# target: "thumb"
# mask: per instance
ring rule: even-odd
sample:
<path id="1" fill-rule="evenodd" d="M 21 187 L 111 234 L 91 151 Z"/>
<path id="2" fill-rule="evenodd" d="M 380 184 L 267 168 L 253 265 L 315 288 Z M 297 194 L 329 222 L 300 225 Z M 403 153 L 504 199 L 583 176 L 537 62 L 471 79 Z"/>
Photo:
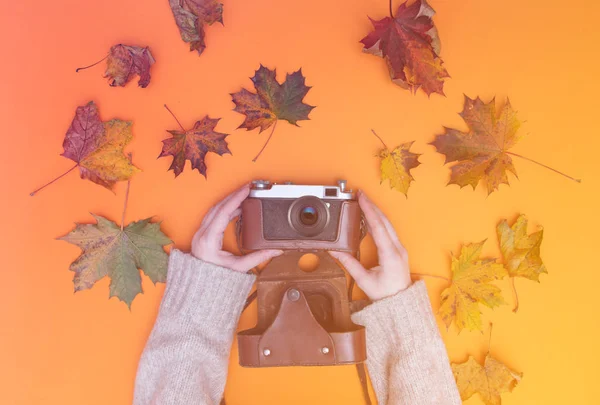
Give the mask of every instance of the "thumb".
<path id="1" fill-rule="evenodd" d="M 327 252 L 333 257 L 339 261 L 352 277 L 361 288 L 363 288 L 363 284 L 368 280 L 369 274 L 368 272 L 356 258 L 352 255 L 348 253 L 344 252 L 332 251 Z"/>
<path id="2" fill-rule="evenodd" d="M 255 251 L 243 256 L 239 256 L 235 258 L 235 264 L 236 270 L 243 271 L 247 271 L 272 258 L 280 255 L 284 252 L 280 250 L 261 250 L 259 251 Z"/>

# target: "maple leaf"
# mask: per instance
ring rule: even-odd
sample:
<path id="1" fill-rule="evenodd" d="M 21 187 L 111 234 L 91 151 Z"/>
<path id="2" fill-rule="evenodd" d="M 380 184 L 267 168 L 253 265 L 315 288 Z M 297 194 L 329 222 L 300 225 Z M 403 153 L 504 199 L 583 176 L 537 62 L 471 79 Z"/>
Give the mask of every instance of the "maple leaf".
<path id="1" fill-rule="evenodd" d="M 104 76 L 110 79 L 110 86 L 124 86 L 138 74 L 140 78 L 138 82 L 139 87 L 146 88 L 150 81 L 150 67 L 155 61 L 148 47 L 143 48 L 141 47 L 119 44 L 110 48 L 107 63 L 107 67 Z"/>
<path id="2" fill-rule="evenodd" d="M 62 155 L 76 162 L 80 169 L 81 178 L 88 179 L 109 189 L 118 181 L 128 180 L 134 174 L 139 171 L 123 153 L 123 149 L 132 140 L 131 122 L 114 119 L 104 123 L 100 120 L 95 102 L 91 101 L 85 106 L 81 106 L 77 108 L 75 117 L 65 137 L 63 144 L 64 151 Z"/>
<path id="3" fill-rule="evenodd" d="M 539 275 L 548 272 L 540 256 L 540 249 L 543 236 L 543 229 L 528 235 L 527 234 L 527 218 L 521 214 L 511 228 L 505 219 L 497 225 L 497 233 L 504 262 L 504 266 L 511 278 L 511 285 L 515 294 L 515 305 L 512 311 L 517 312 L 519 304 L 518 297 L 514 283 L 514 277 L 522 277 L 539 282 Z"/>
<path id="4" fill-rule="evenodd" d="M 410 170 L 420 165 L 418 158 L 421 155 L 408 151 L 415 141 L 401 144 L 395 148 L 390 152 L 387 146 L 379 136 L 372 130 L 375 135 L 382 143 L 384 148 L 380 150 L 377 156 L 381 158 L 380 168 L 381 178 L 381 183 L 387 179 L 389 179 L 390 188 L 395 189 L 407 195 L 407 193 L 411 183 L 414 179 L 410 173 Z"/>
<path id="5" fill-rule="evenodd" d="M 206 47 L 204 27 L 205 24 L 211 25 L 216 22 L 223 24 L 222 14 L 223 12 L 223 4 L 215 0 L 168 0 L 175 19 L 176 23 L 179 28 L 181 37 L 184 42 L 190 43 L 190 51 L 196 50 L 200 56 Z"/>
<path id="6" fill-rule="evenodd" d="M 504 265 L 510 277 L 522 277 L 539 282 L 539 275 L 547 272 L 546 268 L 540 256 L 540 248 L 543 237 L 543 229 L 528 235 L 527 234 L 527 218 L 521 214 L 511 228 L 505 219 L 497 225 L 497 232 L 501 250 L 504 260 Z"/>
<path id="7" fill-rule="evenodd" d="M 83 252 L 70 266 L 70 270 L 75 273 L 73 281 L 75 288 L 75 292 L 90 288 L 98 281 L 107 276 L 111 279 L 109 297 L 115 296 L 130 307 L 133 300 L 142 290 L 139 268 L 150 278 L 153 283 L 166 281 L 168 255 L 162 247 L 173 242 L 160 231 L 160 223 L 151 223 L 149 218 L 131 223 L 126 228 L 121 228 L 113 222 L 103 217 L 92 214 L 96 220 L 97 224 L 77 224 L 74 230 L 59 239 L 64 240 L 81 248 Z"/>
<path id="8" fill-rule="evenodd" d="M 451 167 L 451 178 L 448 184 L 457 184 L 461 187 L 471 185 L 474 189 L 480 180 L 484 180 L 489 194 L 498 189 L 500 184 L 508 184 L 507 170 L 517 176 L 510 154 L 515 155 L 507 150 L 516 144 L 520 137 L 516 134 L 521 124 L 518 119 L 508 100 L 502 109 L 496 114 L 495 99 L 486 104 L 479 98 L 473 99 L 465 96 L 464 107 L 461 116 L 469 126 L 469 132 L 465 133 L 455 129 L 445 128 L 444 134 L 437 135 L 435 140 L 431 144 L 435 146 L 438 152 L 446 156 L 445 163 L 458 162 Z"/>
<path id="9" fill-rule="evenodd" d="M 476 393 L 480 395 L 483 401 L 487 405 L 501 405 L 501 399 L 500 395 L 505 392 L 511 392 L 523 376 L 523 374 L 512 371 L 502 363 L 495 359 L 488 353 L 486 356 L 484 366 L 481 366 L 471 355 L 465 363 L 453 363 L 452 368 L 462 400 L 466 400 Z"/>
<path id="10" fill-rule="evenodd" d="M 118 181 L 128 180 L 139 171 L 123 153 L 123 149 L 132 139 L 131 126 L 133 122 L 116 119 L 105 122 L 101 122 L 95 102 L 90 101 L 87 105 L 78 107 L 74 118 L 65 136 L 63 143 L 64 151 L 62 155 L 76 162 L 75 166 L 30 194 L 32 196 L 47 186 L 79 167 L 81 178 L 90 180 L 109 189 Z"/>
<path id="11" fill-rule="evenodd" d="M 452 272 L 451 285 L 442 291 L 439 313 L 447 328 L 454 321 L 459 332 L 466 328 L 470 330 L 482 330 L 481 312 L 478 304 L 483 304 L 491 308 L 506 303 L 502 297 L 500 288 L 490 283 L 495 280 L 501 279 L 508 274 L 501 264 L 496 263 L 496 259 L 481 259 L 480 256 L 485 240 L 478 243 L 468 244 L 462 247 L 459 258 L 452 256 L 451 268 Z"/>
<path id="12" fill-rule="evenodd" d="M 387 64 L 392 81 L 404 88 L 415 92 L 421 87 L 428 96 L 434 92 L 444 95 L 443 90 L 444 79 L 449 77 L 442 60 L 439 56 L 440 50 L 440 41 L 431 17 L 436 13 L 425 0 L 418 0 L 407 6 L 407 1 L 399 6 L 395 16 L 391 15 L 391 5 L 390 9 L 390 17 L 386 17 L 378 21 L 370 19 L 375 29 L 360 41 L 364 46 L 363 51 L 384 58 Z"/>
<path id="13" fill-rule="evenodd" d="M 169 170 L 173 170 L 176 177 L 182 172 L 185 166 L 185 161 L 190 159 L 192 170 L 197 169 L 200 173 L 206 177 L 206 168 L 205 157 L 208 152 L 212 152 L 221 156 L 224 154 L 231 154 L 225 139 L 228 135 L 223 133 L 215 132 L 215 127 L 220 119 L 212 119 L 206 116 L 195 123 L 192 129 L 186 130 L 181 126 L 182 131 L 176 130 L 168 130 L 173 137 L 163 140 L 163 148 L 158 158 L 173 155 L 173 160 Z"/>
<path id="14" fill-rule="evenodd" d="M 277 120 L 285 120 L 292 124 L 297 125 L 297 121 L 309 119 L 308 115 L 314 107 L 303 103 L 303 99 L 311 87 L 305 86 L 305 79 L 302 74 L 301 69 L 291 74 L 287 74 L 285 81 L 280 85 L 276 79 L 276 70 L 271 70 L 261 65 L 251 79 L 256 90 L 256 94 L 244 89 L 239 92 L 231 94 L 235 106 L 234 111 L 246 115 L 245 120 L 239 127 L 251 130 L 259 127 L 261 132 L 273 125 L 273 129 L 265 145 L 254 159 L 256 160 L 272 136 Z"/>

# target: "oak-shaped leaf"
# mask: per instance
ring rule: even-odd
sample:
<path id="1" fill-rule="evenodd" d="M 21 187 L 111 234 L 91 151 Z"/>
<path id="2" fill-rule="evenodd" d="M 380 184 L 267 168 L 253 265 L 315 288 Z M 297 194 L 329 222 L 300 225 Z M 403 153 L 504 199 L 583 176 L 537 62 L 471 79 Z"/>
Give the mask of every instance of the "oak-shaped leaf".
<path id="1" fill-rule="evenodd" d="M 109 189 L 118 181 L 129 180 L 139 169 L 132 165 L 130 161 L 123 153 L 124 147 L 131 141 L 133 136 L 131 130 L 132 122 L 115 119 L 105 122 L 101 122 L 95 102 L 91 101 L 87 105 L 78 107 L 71 125 L 66 134 L 63 144 L 64 151 L 62 155 L 76 162 L 79 168 L 81 178 L 88 179 Z"/>
<path id="2" fill-rule="evenodd" d="M 130 307 L 133 300 L 138 294 L 142 293 L 140 269 L 148 276 L 153 283 L 166 281 L 168 255 L 162 247 L 173 242 L 160 231 L 160 223 L 151 223 L 151 218 L 133 222 L 123 229 L 113 222 L 103 217 L 92 214 L 96 220 L 97 224 L 77 224 L 74 230 L 59 239 L 64 240 L 81 248 L 83 253 L 71 264 L 70 269 L 75 273 L 73 281 L 75 288 L 75 292 L 90 288 L 98 281 L 105 277 L 110 277 L 110 297 L 115 296 Z"/>
<path id="3" fill-rule="evenodd" d="M 183 41 L 190 44 L 190 51 L 196 50 L 200 56 L 206 47 L 204 25 L 211 25 L 216 22 L 223 24 L 222 13 L 223 15 L 223 4 L 215 0 L 168 0 Z"/>
<path id="4" fill-rule="evenodd" d="M 508 184 L 507 170 L 517 176 L 508 148 L 509 149 L 514 146 L 520 138 L 517 132 L 521 124 L 517 117 L 508 100 L 500 111 L 496 111 L 495 98 L 486 104 L 479 98 L 471 99 L 465 95 L 464 107 L 460 115 L 468 125 L 469 131 L 465 132 L 445 127 L 445 132 L 437 136 L 431 144 L 435 146 L 438 152 L 446 155 L 445 163 L 456 162 L 451 168 L 451 176 L 449 184 L 456 184 L 462 187 L 470 185 L 475 189 L 476 185 L 481 181 L 485 182 L 489 194 L 498 189 L 500 184 Z"/>
<path id="5" fill-rule="evenodd" d="M 505 303 L 500 288 L 490 282 L 506 277 L 507 273 L 502 264 L 496 263 L 496 259 L 487 258 L 483 260 L 480 256 L 485 240 L 478 243 L 464 245 L 458 257 L 452 256 L 451 263 L 452 276 L 451 285 L 442 291 L 439 313 L 447 328 L 454 321 L 459 333 L 465 328 L 469 330 L 482 330 L 480 303 L 492 308 Z"/>
<path id="6" fill-rule="evenodd" d="M 521 214 L 511 228 L 505 219 L 497 225 L 497 233 L 505 267 L 510 277 L 522 277 L 539 282 L 539 275 L 548 272 L 540 256 L 540 249 L 543 236 L 543 229 L 528 235 L 527 230 L 528 221 L 525 215 Z"/>
<path id="7" fill-rule="evenodd" d="M 107 65 L 104 77 L 108 78 L 110 86 L 124 86 L 137 75 L 139 76 L 138 86 L 142 88 L 147 87 L 151 80 L 150 67 L 156 62 L 148 47 L 129 46 L 127 45 L 119 44 L 110 48 L 109 54 L 107 60 Z"/>
<path id="8" fill-rule="evenodd" d="M 303 99 L 311 87 L 305 86 L 305 78 L 302 74 L 301 69 L 291 74 L 287 74 L 285 81 L 281 84 L 276 81 L 276 70 L 271 70 L 261 65 L 252 78 L 256 93 L 243 89 L 239 92 L 231 94 L 235 106 L 234 110 L 246 116 L 244 122 L 238 127 L 250 130 L 260 128 L 259 133 L 275 124 L 279 120 L 285 120 L 292 124 L 297 125 L 297 121 L 309 119 L 308 115 L 314 107 L 304 103 Z"/>
<path id="9" fill-rule="evenodd" d="M 401 3 L 394 17 L 386 17 L 378 21 L 370 19 L 375 29 L 360 41 L 364 46 L 363 51 L 384 58 L 388 67 L 392 81 L 403 88 L 416 92 L 420 87 L 428 95 L 435 92 L 444 95 L 443 90 L 444 79 L 450 77 L 440 57 L 440 41 L 431 17 L 436 13 L 425 0 L 417 0 L 411 4 Z"/>
<path id="10" fill-rule="evenodd" d="M 401 144 L 391 151 L 387 147 L 384 142 L 384 148 L 380 150 L 377 156 L 381 159 L 380 166 L 381 183 L 387 179 L 389 180 L 390 189 L 394 189 L 407 195 L 407 193 L 411 183 L 414 179 L 410 171 L 420 165 L 418 158 L 421 155 L 409 151 L 414 141 Z"/>
<path id="11" fill-rule="evenodd" d="M 484 366 L 481 366 L 471 355 L 465 363 L 452 363 L 452 369 L 462 400 L 465 401 L 475 394 L 479 394 L 481 398 L 486 405 L 501 405 L 501 394 L 507 392 L 511 392 L 521 379 L 524 374 L 515 372 L 510 369 L 505 365 L 494 358 L 488 353 L 485 359 Z"/>
<path id="12" fill-rule="evenodd" d="M 190 160 L 192 169 L 197 169 L 205 178 L 207 174 L 207 168 L 205 160 L 207 152 L 212 152 L 221 156 L 224 154 L 231 154 L 225 139 L 229 134 L 216 132 L 215 127 L 220 119 L 212 119 L 206 116 L 195 123 L 191 129 L 185 131 L 181 130 L 168 130 L 173 137 L 163 140 L 163 147 L 159 157 L 172 156 L 173 160 L 169 170 L 173 170 L 176 177 L 184 170 L 186 160 Z"/>

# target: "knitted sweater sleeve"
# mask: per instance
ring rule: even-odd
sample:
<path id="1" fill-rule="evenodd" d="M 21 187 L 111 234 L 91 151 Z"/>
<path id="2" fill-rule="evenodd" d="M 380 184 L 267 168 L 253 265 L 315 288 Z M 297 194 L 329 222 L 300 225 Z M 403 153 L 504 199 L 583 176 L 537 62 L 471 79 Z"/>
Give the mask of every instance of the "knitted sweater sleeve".
<path id="1" fill-rule="evenodd" d="M 380 405 L 458 405 L 462 403 L 453 376 L 444 344 L 439 333 L 431 307 L 424 282 L 418 281 L 405 290 L 391 297 L 376 302 L 353 314 L 352 318 L 355 323 L 365 326 L 367 339 L 367 366 L 373 387 Z"/>
<path id="2" fill-rule="evenodd" d="M 134 405 L 218 405 L 223 395 L 227 374 L 228 360 L 235 331 L 245 300 L 255 280 L 255 276 L 240 273 L 202 261 L 174 249 L 170 257 L 167 283 L 158 316 L 139 363 L 135 384 Z M 424 284 L 419 282 L 399 294 L 372 304 L 352 316 L 355 323 L 364 325 L 367 329 L 368 370 L 380 404 L 441 405 L 453 405 L 461 403 L 449 365 L 447 355 L 433 316 Z"/>
<path id="3" fill-rule="evenodd" d="M 205 262 L 174 249 L 170 256 L 166 288 L 157 319 L 139 362 L 135 385 L 134 405 L 197 405 L 218 405 L 222 397 L 227 376 L 228 360 L 236 327 L 246 298 L 255 280 L 255 276 L 237 272 Z"/>

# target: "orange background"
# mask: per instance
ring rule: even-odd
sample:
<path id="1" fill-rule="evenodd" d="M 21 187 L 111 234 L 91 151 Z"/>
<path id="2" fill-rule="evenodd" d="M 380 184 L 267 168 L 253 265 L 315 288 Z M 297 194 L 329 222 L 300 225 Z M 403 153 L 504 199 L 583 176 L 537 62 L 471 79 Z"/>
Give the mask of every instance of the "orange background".
<path id="1" fill-rule="evenodd" d="M 0 120 L 4 129 L 0 152 L 3 264 L 0 297 L 0 404 L 130 404 L 137 363 L 152 326 L 164 288 L 143 277 L 144 294 L 135 299 L 131 312 L 117 299 L 108 300 L 108 278 L 89 290 L 74 295 L 70 263 L 80 254 L 77 247 L 53 239 L 70 231 L 74 222 L 91 222 L 90 211 L 119 222 L 126 184 L 118 184 L 116 195 L 72 173 L 33 198 L 27 193 L 71 167 L 72 162 L 60 156 L 63 138 L 77 106 L 96 100 L 103 120 L 118 118 L 134 121 L 134 139 L 129 148 L 142 172 L 132 180 L 127 222 L 154 215 L 179 249 L 188 250 L 191 238 L 208 208 L 241 183 L 256 178 L 327 184 L 346 177 L 351 187 L 364 189 L 391 218 L 410 254 L 413 271 L 449 276 L 449 255 L 463 244 L 488 238 L 484 253 L 499 256 L 495 226 L 503 217 L 513 221 L 519 212 L 529 215 L 530 231 L 545 226 L 542 255 L 549 272 L 539 284 L 519 278 L 516 282 L 522 306 L 515 316 L 508 306 L 484 311 L 485 320 L 493 320 L 492 354 L 525 377 L 513 393 L 503 395 L 504 404 L 594 404 L 600 397 L 599 373 L 598 250 L 600 167 L 598 163 L 598 54 L 600 5 L 592 0 L 575 1 L 431 1 L 442 42 L 442 57 L 452 78 L 444 85 L 447 96 L 412 94 L 391 83 L 383 59 L 362 53 L 359 41 L 371 28 L 367 15 L 380 19 L 387 14 L 388 4 L 383 0 L 224 1 L 224 27 L 218 24 L 207 29 L 207 49 L 200 58 L 183 44 L 166 0 L 126 1 L 3 1 L 0 7 Z M 459 116 L 465 94 L 503 102 L 508 96 L 525 124 L 521 130 L 527 135 L 513 150 L 583 179 L 580 185 L 524 160 L 514 161 L 520 177 L 487 198 L 484 190 L 445 186 L 450 172 L 429 142 L 446 126 L 466 128 Z M 229 404 L 361 404 L 360 386 L 353 367 L 321 368 L 241 369 L 234 348 L 225 396 Z M 301 67 L 312 89 L 304 101 L 317 106 L 300 128 L 280 122 L 271 143 L 257 163 L 250 162 L 268 135 L 236 129 L 244 117 L 234 112 L 229 93 L 252 87 L 249 78 L 260 63 L 278 70 L 279 78 Z M 168 170 L 170 159 L 157 159 L 167 129 L 178 128 L 162 104 L 167 103 L 186 127 L 206 114 L 223 118 L 216 130 L 227 133 L 232 156 L 208 155 L 208 181 L 188 168 L 176 179 Z M 110 88 L 102 77 L 104 65 L 76 74 L 75 68 L 97 61 L 116 43 L 149 45 L 156 59 L 149 87 Z M 416 139 L 413 150 L 423 154 L 407 199 L 379 182 L 377 151 L 381 144 L 369 131 L 373 127 L 390 146 Z M 464 361 L 469 353 L 482 360 L 487 346 L 488 334 L 452 329 L 441 328 L 452 361 Z M 443 280 L 427 280 L 434 309 L 438 309 Z M 375 249 L 370 239 L 363 244 L 364 264 L 375 265 Z M 240 329 L 254 325 L 255 306 L 241 317 Z M 234 248 L 233 232 L 229 228 L 225 246 Z M 511 303 L 509 283 L 499 282 Z"/>

